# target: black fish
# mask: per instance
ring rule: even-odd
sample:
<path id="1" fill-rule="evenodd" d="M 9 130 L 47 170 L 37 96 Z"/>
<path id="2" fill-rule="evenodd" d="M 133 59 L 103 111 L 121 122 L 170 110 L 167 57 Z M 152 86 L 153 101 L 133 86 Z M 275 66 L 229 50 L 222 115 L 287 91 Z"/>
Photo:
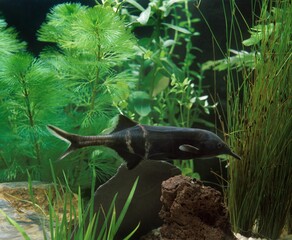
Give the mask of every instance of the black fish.
<path id="1" fill-rule="evenodd" d="M 222 154 L 228 154 L 238 159 L 242 159 L 236 154 L 215 134 L 209 131 L 201 129 L 164 126 L 152 126 L 142 125 L 135 122 L 120 114 L 118 123 L 113 132 L 109 134 L 93 136 L 82 136 L 66 132 L 52 125 L 48 125 L 48 129 L 55 135 L 65 141 L 69 142 L 70 144 L 66 152 L 62 155 L 61 159 L 62 159 L 73 151 L 77 149 L 89 146 L 95 146 L 102 145 L 114 149 L 127 163 L 127 168 L 132 169 L 139 164 L 142 159 L 157 160 L 183 159 L 204 158 L 210 158 Z"/>

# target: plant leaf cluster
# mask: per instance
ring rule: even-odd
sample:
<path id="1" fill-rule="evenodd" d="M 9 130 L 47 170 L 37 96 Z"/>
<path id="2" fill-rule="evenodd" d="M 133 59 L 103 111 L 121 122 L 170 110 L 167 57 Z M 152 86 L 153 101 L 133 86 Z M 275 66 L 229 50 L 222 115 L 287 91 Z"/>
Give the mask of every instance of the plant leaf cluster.
<path id="1" fill-rule="evenodd" d="M 49 137 L 45 127 L 47 119 L 51 119 L 52 123 L 57 123 L 56 115 L 62 102 L 59 98 L 60 90 L 62 88 L 48 67 L 44 63 L 27 53 L 24 48 L 25 44 L 17 40 L 14 32 L 8 28 L 3 28 L 0 34 L 7 35 L 6 38 L 1 38 L 1 46 L 12 46 L 6 51 L 2 51 L 0 56 L 1 60 L 0 73 L 0 96 L 1 132 L 2 132 L 0 140 L 1 151 L 0 151 L 3 168 L 1 178 L 11 180 L 18 174 L 27 174 L 22 169 L 25 165 L 33 171 L 39 168 L 42 163 L 48 160 L 45 156 L 45 152 L 49 150 Z"/>
<path id="2" fill-rule="evenodd" d="M 119 16 L 109 7 L 99 4 L 91 8 L 76 4 L 62 4 L 54 7 L 48 15 L 46 21 L 41 27 L 38 34 L 39 40 L 51 43 L 51 46 L 43 50 L 38 58 L 34 57 L 26 51 L 24 43 L 17 40 L 16 34 L 11 28 L 7 28 L 5 22 L 1 21 L 1 48 L 0 84 L 1 88 L 0 99 L 1 104 L 0 110 L 3 133 L 0 140 L 1 149 L 0 153 L 3 179 L 25 178 L 26 172 L 19 170 L 27 168 L 34 179 L 50 179 L 50 174 L 46 171 L 49 159 L 57 159 L 66 146 L 60 147 L 57 139 L 50 135 L 45 126 L 49 124 L 54 124 L 67 130 L 82 134 L 95 133 L 97 134 L 107 127 L 108 120 L 128 106 L 127 101 L 131 90 L 135 85 L 135 80 L 127 70 L 122 69 L 122 65 L 133 56 L 135 43 L 135 39 Z M 74 156 L 61 163 L 55 163 L 62 169 L 66 167 L 73 185 L 88 185 L 91 175 L 90 167 L 94 167 L 100 174 L 99 178 L 102 182 L 109 178 L 120 163 L 120 158 L 110 152 L 105 153 L 108 157 L 108 165 L 96 164 L 99 154 L 90 153 L 87 149 L 80 151 Z M 77 181 L 81 178 L 83 182 Z"/>
<path id="3" fill-rule="evenodd" d="M 46 179 L 51 178 L 46 170 L 48 166 L 48 159 L 57 159 L 66 146 L 59 144 L 59 140 L 49 135 L 45 127 L 46 124 L 54 124 L 66 130 L 79 134 L 98 134 L 107 127 L 110 119 L 118 113 L 125 113 L 144 123 L 192 127 L 196 122 L 211 126 L 209 122 L 201 120 L 201 116 L 217 105 L 210 105 L 203 86 L 203 71 L 194 71 L 195 52 L 199 50 L 192 43 L 195 37 L 199 35 L 194 26 L 199 19 L 193 18 L 189 9 L 191 5 L 188 0 L 170 1 L 151 1 L 145 10 L 137 1 L 106 1 L 93 7 L 88 7 L 75 3 L 56 5 L 50 12 L 38 32 L 38 40 L 50 44 L 36 58 L 26 52 L 24 43 L 18 41 L 14 31 L 6 27 L 5 22 L 0 22 L 1 32 L 5 37 L 1 38 L 1 58 L 3 62 L 0 75 L 1 92 L 0 99 L 2 105 L 1 114 L 3 132 L 0 144 L 6 150 L 1 150 L 0 155 L 4 179 L 9 176 L 11 180 L 16 177 L 23 177 L 27 172 L 19 170 L 28 167 L 33 179 Z M 90 168 L 96 168 L 99 181 L 109 178 L 121 161 L 119 157 L 111 151 L 101 148 L 94 151 L 90 148 L 78 151 L 61 162 L 56 162 L 58 174 L 62 176 L 61 169 L 66 168 L 72 186 L 83 185 L 89 182 L 87 178 L 93 177 Z M 138 27 L 151 29 L 148 35 L 136 41 L 132 33 Z M 106 157 L 109 164 L 103 163 Z M 17 150 L 11 151 L 16 146 Z"/>
<path id="4" fill-rule="evenodd" d="M 201 20 L 193 17 L 192 12 L 189 8 L 193 7 L 192 2 L 187 0 L 161 1 L 151 0 L 146 8 L 142 7 L 137 1 L 127 0 L 123 4 L 121 15 L 129 21 L 129 26 L 135 31 L 137 29 L 145 29 L 145 32 L 138 42 L 139 48 L 134 62 L 129 66 L 133 75 L 138 78 L 137 90 L 130 95 L 129 102 L 128 114 L 133 116 L 143 123 L 181 126 L 186 127 L 193 127 L 199 124 L 205 125 L 209 127 L 215 126 L 211 123 L 202 119 L 205 114 L 209 114 L 210 110 L 215 108 L 216 104 L 209 104 L 208 97 L 203 86 L 203 82 L 204 76 L 200 66 L 196 62 L 196 52 L 200 50 L 194 46 L 194 41 L 199 35 L 195 28 L 195 24 Z M 188 161 L 187 164 L 175 163 L 185 169 L 191 177 L 192 175 L 189 170 L 194 169 L 193 162 Z"/>
<path id="5" fill-rule="evenodd" d="M 209 109 L 215 106 L 209 105 L 208 101 L 192 101 L 205 95 L 202 83 L 203 81 L 203 73 L 195 71 L 195 52 L 199 50 L 193 45 L 194 40 L 199 34 L 195 29 L 195 24 L 200 20 L 193 17 L 189 8 L 191 6 L 190 2 L 186 0 L 172 1 L 153 1 L 149 2 L 148 6 L 145 8 L 135 1 L 126 1 L 125 6 L 121 14 L 127 18 L 131 27 L 135 30 L 137 28 L 145 28 L 149 33 L 139 40 L 139 50 L 136 60 L 136 64 L 131 65 L 132 71 L 138 78 L 138 87 L 137 92 L 132 93 L 129 108 L 132 113 L 138 115 L 140 121 L 170 125 L 191 127 L 196 123 L 201 122 L 201 116 L 209 111 Z"/>

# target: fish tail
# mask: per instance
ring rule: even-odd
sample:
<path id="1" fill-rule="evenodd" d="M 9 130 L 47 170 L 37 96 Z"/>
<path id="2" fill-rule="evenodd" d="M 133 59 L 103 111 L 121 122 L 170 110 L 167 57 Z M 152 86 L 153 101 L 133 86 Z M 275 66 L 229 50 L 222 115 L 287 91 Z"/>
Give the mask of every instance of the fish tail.
<path id="1" fill-rule="evenodd" d="M 81 147 L 79 143 L 80 141 L 79 137 L 78 135 L 69 133 L 59 128 L 52 125 L 47 125 L 48 130 L 55 136 L 60 139 L 64 141 L 69 143 L 69 145 L 67 149 L 63 155 L 61 156 L 59 160 L 61 160 L 75 150 Z"/>

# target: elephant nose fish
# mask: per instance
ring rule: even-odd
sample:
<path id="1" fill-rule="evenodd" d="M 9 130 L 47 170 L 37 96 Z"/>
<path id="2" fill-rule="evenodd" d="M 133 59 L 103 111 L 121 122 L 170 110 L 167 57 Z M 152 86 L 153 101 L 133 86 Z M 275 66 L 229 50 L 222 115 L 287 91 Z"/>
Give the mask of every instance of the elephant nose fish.
<path id="1" fill-rule="evenodd" d="M 150 126 L 140 124 L 128 118 L 123 115 L 119 115 L 118 123 L 115 129 L 109 134 L 105 134 L 93 136 L 83 136 L 67 132 L 61 129 L 51 125 L 47 126 L 51 133 L 57 137 L 69 143 L 69 147 L 60 159 L 62 159 L 75 150 L 81 148 L 92 146 L 105 146 L 114 149 L 127 163 L 127 168 L 132 169 L 138 165 L 142 159 L 155 160 L 162 160 L 206 158 L 214 157 L 222 154 L 226 154 L 240 160 L 241 159 L 236 153 L 232 152 L 228 145 L 221 140 L 217 135 L 207 130 L 194 128 L 186 128 L 166 126 Z"/>

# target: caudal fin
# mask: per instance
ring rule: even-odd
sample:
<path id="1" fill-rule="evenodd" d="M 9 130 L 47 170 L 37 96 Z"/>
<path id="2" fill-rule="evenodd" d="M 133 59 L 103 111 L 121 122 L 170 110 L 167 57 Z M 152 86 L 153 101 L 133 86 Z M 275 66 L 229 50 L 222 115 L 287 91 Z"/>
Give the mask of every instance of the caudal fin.
<path id="1" fill-rule="evenodd" d="M 79 137 L 78 135 L 69 133 L 59 128 L 52 125 L 47 125 L 48 130 L 55 136 L 60 139 L 64 141 L 69 143 L 69 147 L 68 148 L 62 156 L 61 156 L 59 160 L 61 160 L 71 153 L 72 152 L 77 149 L 80 148 L 79 143 Z"/>

